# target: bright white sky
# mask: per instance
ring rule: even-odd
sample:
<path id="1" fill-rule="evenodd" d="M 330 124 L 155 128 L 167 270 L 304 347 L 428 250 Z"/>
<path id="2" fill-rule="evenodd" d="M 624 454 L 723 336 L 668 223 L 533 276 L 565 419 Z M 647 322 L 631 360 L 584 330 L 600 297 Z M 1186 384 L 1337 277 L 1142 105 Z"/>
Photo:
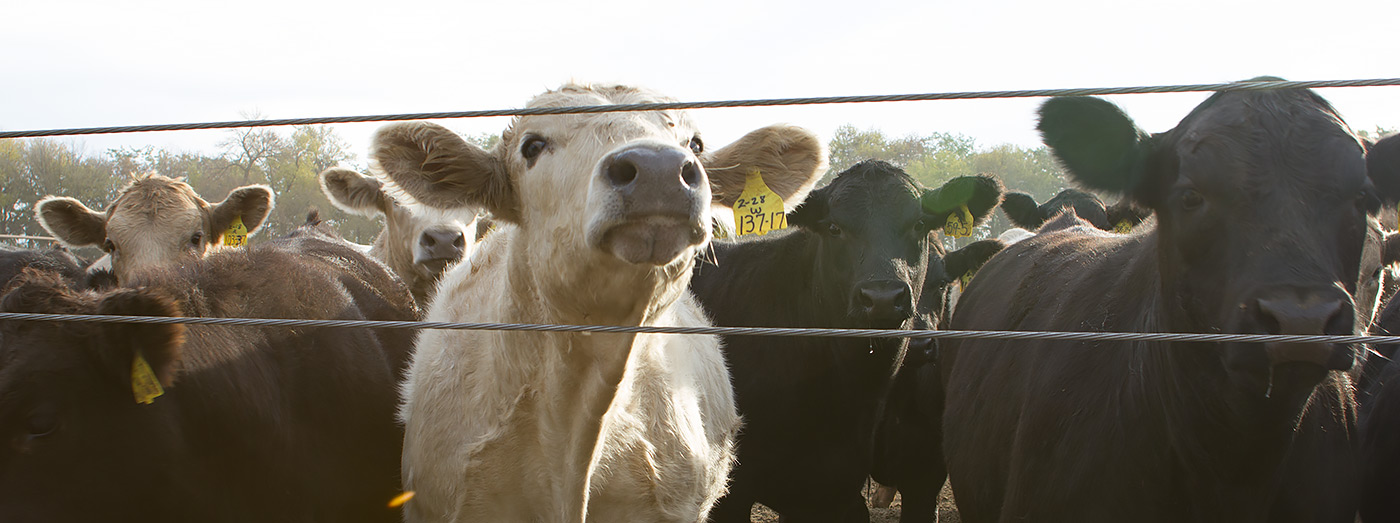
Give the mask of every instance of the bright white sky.
<path id="1" fill-rule="evenodd" d="M 503 0 L 458 2 L 241 0 L 236 2 L 7 0 L 0 4 L 0 129 L 13 130 L 233 120 L 252 110 L 273 118 L 517 108 L 535 94 L 571 79 L 644 85 L 685 101 L 781 97 L 1228 82 L 1265 74 L 1300 80 L 1400 77 L 1400 61 L 1393 48 L 1400 1 L 1280 0 L 1266 2 L 1198 1 L 1149 2 L 1073 0 L 847 1 L 720 2 Z M 1033 115 L 1039 99 L 916 102 L 785 108 L 695 110 L 707 142 L 716 147 L 764 124 L 786 121 L 809 127 L 827 138 L 843 123 L 879 128 L 891 134 L 954 132 L 972 136 L 982 146 L 1004 143 L 1037 146 Z M 1321 89 L 1357 130 L 1400 126 L 1400 87 Z M 120 144 L 213 152 L 229 131 L 187 131 L 68 138 L 92 154 Z M 1205 94 L 1114 96 L 1148 132 L 1169 129 Z M 369 136 L 380 123 L 337 125 L 363 163 Z M 461 133 L 498 132 L 507 118 L 441 120 Z"/>

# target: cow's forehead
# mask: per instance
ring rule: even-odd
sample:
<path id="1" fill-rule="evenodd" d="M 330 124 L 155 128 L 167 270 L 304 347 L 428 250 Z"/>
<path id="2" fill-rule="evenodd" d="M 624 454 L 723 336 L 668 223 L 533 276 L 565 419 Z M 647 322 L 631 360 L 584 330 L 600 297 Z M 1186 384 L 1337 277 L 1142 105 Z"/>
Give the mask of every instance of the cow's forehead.
<path id="1" fill-rule="evenodd" d="M 121 216 L 125 216 L 129 219 L 153 220 L 157 217 L 197 215 L 208 208 L 208 203 L 201 198 L 185 183 L 162 177 L 149 177 L 137 181 L 126 188 L 108 210 L 108 214 L 114 220 Z"/>
<path id="2" fill-rule="evenodd" d="M 572 135 L 588 134 L 601 138 L 619 138 L 665 132 L 681 135 L 694 134 L 695 124 L 684 111 L 672 110 L 560 115 L 542 115 L 517 118 L 505 136 L 507 142 L 517 139 L 522 133 L 547 129 Z M 646 89 L 622 85 L 601 86 L 571 84 L 535 97 L 526 107 L 535 108 L 636 104 L 674 102 L 674 99 Z"/>

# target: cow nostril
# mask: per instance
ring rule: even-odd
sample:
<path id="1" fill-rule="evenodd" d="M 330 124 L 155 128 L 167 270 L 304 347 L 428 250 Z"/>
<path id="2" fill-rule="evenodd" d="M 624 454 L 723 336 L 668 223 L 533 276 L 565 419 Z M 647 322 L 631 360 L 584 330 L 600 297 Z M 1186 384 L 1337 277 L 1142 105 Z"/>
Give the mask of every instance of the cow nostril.
<path id="1" fill-rule="evenodd" d="M 610 164 L 607 170 L 607 177 L 610 183 L 616 187 L 624 187 L 630 184 L 636 179 L 638 172 L 637 166 L 632 162 L 625 159 L 620 159 Z"/>
<path id="2" fill-rule="evenodd" d="M 420 240 L 421 244 L 427 247 L 432 247 L 436 245 L 436 240 L 429 234 L 423 234 Z"/>
<path id="3" fill-rule="evenodd" d="M 681 179 L 687 186 L 693 189 L 699 188 L 701 181 L 700 171 L 696 164 L 692 161 L 686 161 L 681 170 Z"/>

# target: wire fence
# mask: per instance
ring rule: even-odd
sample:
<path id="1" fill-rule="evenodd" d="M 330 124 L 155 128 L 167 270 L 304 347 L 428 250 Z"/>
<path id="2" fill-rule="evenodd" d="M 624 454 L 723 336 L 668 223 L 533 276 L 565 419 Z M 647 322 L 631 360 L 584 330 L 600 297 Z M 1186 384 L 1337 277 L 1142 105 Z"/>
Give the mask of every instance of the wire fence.
<path id="1" fill-rule="evenodd" d="M 721 101 L 652 103 L 530 108 L 445 112 L 255 120 L 103 127 L 16 131 L 0 131 L 0 138 L 15 138 L 210 129 L 246 128 L 276 126 L 489 117 L 648 111 L 686 109 L 815 105 L 857 103 L 1040 97 L 1239 91 L 1309 88 L 1400 86 L 1400 78 L 1299 81 L 1251 81 L 1224 83 L 1126 87 L 982 91 L 905 94 L 733 100 Z"/>
<path id="2" fill-rule="evenodd" d="M 36 240 L 58 242 L 57 238 L 42 236 L 19 235 L 7 234 L 0 234 L 0 239 L 9 239 L 32 240 Z"/>
<path id="3" fill-rule="evenodd" d="M 571 325 L 397 321 L 181 317 L 15 313 L 0 313 L 0 320 L 67 322 L 212 325 L 244 326 L 474 330 L 568 332 L 690 334 L 740 336 L 846 337 L 873 338 L 1113 341 L 1383 344 L 1400 344 L 1400 336 L 1364 336 L 1095 332 L 909 330 L 746 327 L 678 327 Z M 578 114 L 713 108 L 786 106 L 945 100 L 1206 92 L 1343 87 L 1400 86 L 1400 78 L 1304 81 L 1262 81 L 1154 86 L 985 91 L 686 102 L 649 103 L 352 116 L 256 120 L 15 131 L 0 131 L 0 138 L 13 138 L 323 124 L 509 116 Z M 52 237 L 0 234 L 0 238 L 58 241 Z"/>

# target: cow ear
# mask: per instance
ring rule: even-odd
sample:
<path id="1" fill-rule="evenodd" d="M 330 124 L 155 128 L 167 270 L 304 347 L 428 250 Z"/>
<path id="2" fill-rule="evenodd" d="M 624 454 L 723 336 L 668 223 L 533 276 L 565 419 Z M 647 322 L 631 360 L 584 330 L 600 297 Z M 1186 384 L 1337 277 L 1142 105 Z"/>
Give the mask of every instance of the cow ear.
<path id="1" fill-rule="evenodd" d="M 162 386 L 169 386 L 174 382 L 179 364 L 185 329 L 181 324 L 151 324 L 113 323 L 104 325 L 102 329 L 99 358 L 110 369 L 128 382 L 131 378 L 133 361 L 138 354 L 147 362 Z M 119 289 L 102 298 L 97 307 L 97 315 L 154 316 L 174 317 L 180 316 L 177 302 L 153 289 Z"/>
<path id="2" fill-rule="evenodd" d="M 787 214 L 786 222 L 790 225 L 803 227 L 815 231 L 819 231 L 820 223 L 828 217 L 828 202 L 830 190 L 828 186 L 812 192 L 794 209 Z"/>
<path id="3" fill-rule="evenodd" d="M 1069 173 L 1073 179 L 1089 189 L 1116 194 L 1130 194 L 1143 182 L 1147 158 L 1151 149 L 1151 136 L 1138 128 L 1119 107 L 1102 99 L 1087 97 L 1057 97 L 1045 102 L 1040 108 L 1038 129 L 1042 136 L 1042 140 Z"/>
<path id="4" fill-rule="evenodd" d="M 349 213 L 365 216 L 373 216 L 377 214 L 388 214 L 395 204 L 384 191 L 382 182 L 371 176 L 367 176 L 348 169 L 336 167 L 325 170 L 319 177 L 322 191 L 335 206 Z"/>
<path id="5" fill-rule="evenodd" d="M 745 187 L 748 174 L 757 171 L 767 186 L 782 199 L 787 210 L 794 210 L 804 199 L 827 169 L 827 150 L 822 141 L 812 132 L 797 126 L 778 124 L 753 131 L 731 144 L 712 152 L 702 154 L 700 159 L 710 179 L 713 201 L 726 207 L 733 207 Z"/>
<path id="6" fill-rule="evenodd" d="M 74 198 L 47 196 L 36 203 L 36 218 L 44 229 L 69 246 L 80 247 L 99 245 L 106 240 L 105 226 L 107 217 L 106 212 L 93 211 Z"/>
<path id="7" fill-rule="evenodd" d="M 1368 147 L 1366 159 L 1369 177 L 1384 203 L 1391 206 L 1400 200 L 1400 132 L 1379 140 Z"/>
<path id="8" fill-rule="evenodd" d="M 274 206 L 274 197 L 271 188 L 265 185 L 252 185 L 237 188 L 230 192 L 225 200 L 213 205 L 211 211 L 211 227 L 216 234 L 221 234 L 231 226 L 236 218 L 240 219 L 250 235 L 254 233 L 263 223 Z"/>
<path id="9" fill-rule="evenodd" d="M 1036 230 L 1047 218 L 1041 210 L 1038 204 L 1031 195 L 1019 192 L 1010 192 L 1005 195 L 1001 204 L 1001 209 L 1010 221 L 1016 226 L 1029 230 Z"/>
<path id="10" fill-rule="evenodd" d="M 371 163 L 398 188 L 414 199 L 430 207 L 451 210 L 470 208 L 474 211 L 483 207 L 501 221 L 520 223 L 520 199 L 503 163 L 491 153 L 465 141 L 454 132 L 435 124 L 424 122 L 409 122 L 384 126 L 376 132 L 371 145 Z"/>
<path id="11" fill-rule="evenodd" d="M 945 271 L 950 277 L 959 278 L 970 273 L 974 273 L 993 256 L 1005 248 L 1005 244 L 998 240 L 993 239 L 974 242 L 960 249 L 948 253 L 944 258 Z"/>
<path id="12" fill-rule="evenodd" d="M 1113 205 L 1106 208 L 1106 212 L 1110 226 L 1116 228 L 1123 224 L 1130 229 L 1138 225 L 1152 215 L 1152 212 L 1137 205 L 1129 198 L 1124 198 Z"/>
<path id="13" fill-rule="evenodd" d="M 976 224 L 982 222 L 1001 200 L 1003 191 L 1002 183 L 995 177 L 989 174 L 980 174 L 972 176 L 962 176 L 951 179 L 938 188 L 926 190 L 920 200 L 925 212 L 935 219 L 935 223 L 942 224 L 953 212 L 961 212 L 961 207 L 966 205 Z"/>

